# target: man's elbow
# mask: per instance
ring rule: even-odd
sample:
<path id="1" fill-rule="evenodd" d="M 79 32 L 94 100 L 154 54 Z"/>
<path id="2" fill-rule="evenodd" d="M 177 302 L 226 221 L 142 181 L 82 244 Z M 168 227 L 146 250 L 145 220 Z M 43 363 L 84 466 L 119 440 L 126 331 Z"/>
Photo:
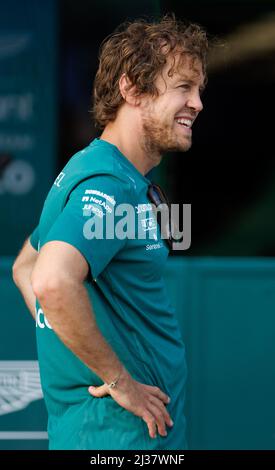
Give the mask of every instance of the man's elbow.
<path id="1" fill-rule="evenodd" d="M 17 287 L 19 286 L 21 277 L 22 277 L 22 267 L 20 262 L 18 262 L 18 257 L 13 264 L 12 269 L 12 276 L 13 280 Z"/>
<path id="2" fill-rule="evenodd" d="M 30 280 L 31 273 L 33 269 L 38 255 L 33 248 L 29 246 L 28 241 L 26 241 L 23 246 L 20 252 L 16 258 L 13 264 L 12 269 L 12 276 L 13 280 L 18 287 L 23 283 Z"/>
<path id="3" fill-rule="evenodd" d="M 67 279 L 58 275 L 45 276 L 37 274 L 34 274 L 31 279 L 32 289 L 41 306 L 47 309 L 59 310 L 62 305 L 62 300 L 68 291 L 68 284 Z"/>

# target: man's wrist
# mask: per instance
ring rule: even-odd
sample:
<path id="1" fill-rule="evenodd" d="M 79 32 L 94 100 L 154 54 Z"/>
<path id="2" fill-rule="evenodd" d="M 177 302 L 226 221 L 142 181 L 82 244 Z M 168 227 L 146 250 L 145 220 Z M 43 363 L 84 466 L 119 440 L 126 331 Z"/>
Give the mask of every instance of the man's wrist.
<path id="1" fill-rule="evenodd" d="M 120 371 L 117 376 L 115 376 L 113 380 L 110 382 L 105 382 L 109 390 L 116 388 L 124 381 L 126 377 L 130 377 L 129 373 L 127 371 L 124 366 L 122 366 Z"/>
<path id="2" fill-rule="evenodd" d="M 117 377 L 109 383 L 107 383 L 107 387 L 110 389 L 111 389 L 115 388 L 122 374 L 122 368 L 123 370 L 122 366 L 121 369 Z"/>

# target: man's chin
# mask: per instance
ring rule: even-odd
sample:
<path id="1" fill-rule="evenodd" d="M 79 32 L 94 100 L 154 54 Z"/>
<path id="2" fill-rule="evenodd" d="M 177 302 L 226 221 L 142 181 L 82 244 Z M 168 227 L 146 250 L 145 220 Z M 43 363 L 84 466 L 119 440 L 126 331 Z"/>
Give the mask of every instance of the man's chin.
<path id="1" fill-rule="evenodd" d="M 189 150 L 191 148 L 192 144 L 192 137 L 190 136 L 187 137 L 183 139 L 171 140 L 170 139 L 170 143 L 168 140 L 160 142 L 156 145 L 160 154 L 162 154 L 168 152 L 185 152 Z"/>
<path id="2" fill-rule="evenodd" d="M 190 143 L 184 147 L 185 148 L 181 151 L 185 152 L 187 151 L 191 148 L 192 144 L 192 141 L 190 141 Z"/>
<path id="3" fill-rule="evenodd" d="M 192 144 L 191 140 L 189 143 L 180 144 L 178 143 L 173 145 L 173 144 L 169 146 L 164 146 L 159 149 L 161 154 L 163 153 L 174 152 L 186 152 L 191 148 Z"/>
<path id="4" fill-rule="evenodd" d="M 181 152 L 185 152 L 187 151 L 191 148 L 192 144 L 192 140 L 191 138 L 187 140 L 184 141 L 186 142 L 178 143 L 178 147 L 177 151 Z"/>

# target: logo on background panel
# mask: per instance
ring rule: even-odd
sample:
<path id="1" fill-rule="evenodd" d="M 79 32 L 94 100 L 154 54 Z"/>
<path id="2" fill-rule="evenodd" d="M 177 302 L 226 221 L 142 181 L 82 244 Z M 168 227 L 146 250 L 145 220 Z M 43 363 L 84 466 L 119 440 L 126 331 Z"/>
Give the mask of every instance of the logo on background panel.
<path id="1" fill-rule="evenodd" d="M 31 43 L 32 33 L 27 32 L 21 33 L 16 32 L 12 33 L 1 34 L 0 39 L 0 59 L 3 59 L 15 56 L 19 54 L 28 48 Z"/>
<path id="2" fill-rule="evenodd" d="M 22 160 L 13 160 L 5 169 L 1 178 L 0 179 L 0 194 L 8 193 L 16 195 L 26 194 L 30 192 L 34 186 L 36 177 L 33 167 L 26 161 Z"/>
<path id="3" fill-rule="evenodd" d="M 40 376 L 39 372 L 38 361 L 0 361 L 0 415 L 4 415 L 18 411 L 26 408 L 31 402 L 42 399 L 43 395 L 40 382 Z"/>

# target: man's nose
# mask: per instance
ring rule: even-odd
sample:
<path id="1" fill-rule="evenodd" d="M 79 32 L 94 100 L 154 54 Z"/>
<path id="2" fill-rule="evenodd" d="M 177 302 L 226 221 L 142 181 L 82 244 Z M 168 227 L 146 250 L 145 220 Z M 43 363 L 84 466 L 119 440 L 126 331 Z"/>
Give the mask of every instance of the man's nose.
<path id="1" fill-rule="evenodd" d="M 203 106 L 199 92 L 195 91 L 189 96 L 187 103 L 187 106 L 193 109 L 198 113 L 203 110 Z"/>

